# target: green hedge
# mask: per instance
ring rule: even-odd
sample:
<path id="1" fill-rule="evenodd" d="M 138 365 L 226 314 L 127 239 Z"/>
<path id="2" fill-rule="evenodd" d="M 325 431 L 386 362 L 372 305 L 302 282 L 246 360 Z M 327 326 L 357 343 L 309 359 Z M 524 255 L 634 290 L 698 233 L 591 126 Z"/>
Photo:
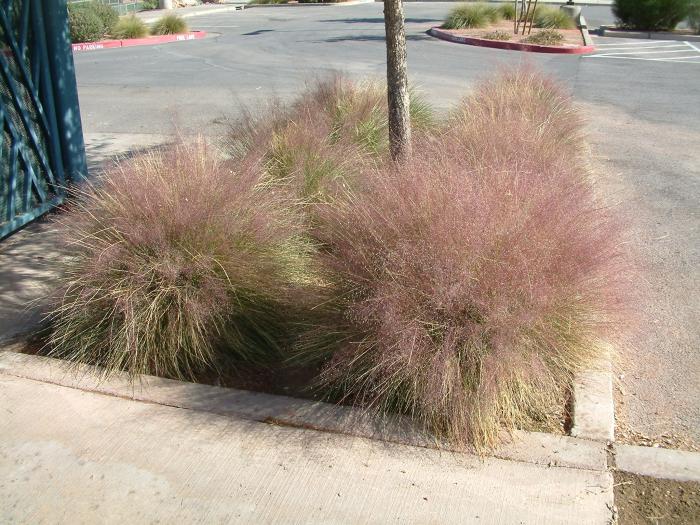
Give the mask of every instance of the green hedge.
<path id="1" fill-rule="evenodd" d="M 93 11 L 89 9 L 75 8 L 70 5 L 68 11 L 68 17 L 71 40 L 74 43 L 91 42 L 99 40 L 105 36 L 106 28 L 100 17 Z"/>
<path id="2" fill-rule="evenodd" d="M 691 14 L 691 9 L 697 0 L 615 0 L 613 7 L 613 13 L 617 17 L 619 25 L 626 28 L 647 31 L 672 30 Z"/>

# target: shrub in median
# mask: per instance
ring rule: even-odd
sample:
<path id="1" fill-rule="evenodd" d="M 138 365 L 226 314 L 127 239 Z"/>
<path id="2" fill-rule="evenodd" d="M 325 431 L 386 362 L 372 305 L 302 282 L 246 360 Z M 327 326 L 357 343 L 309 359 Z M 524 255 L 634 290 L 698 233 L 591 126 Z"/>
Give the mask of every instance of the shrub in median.
<path id="1" fill-rule="evenodd" d="M 498 22 L 501 18 L 501 13 L 497 7 L 479 3 L 471 4 L 468 3 L 459 5 L 452 10 L 445 21 L 442 26 L 445 29 L 483 28 L 492 23 Z"/>
<path id="2" fill-rule="evenodd" d="M 506 31 L 497 30 L 482 34 L 482 38 L 490 40 L 507 41 L 512 39 L 514 33 Z"/>
<path id="3" fill-rule="evenodd" d="M 125 161 L 76 198 L 61 220 L 61 229 L 73 253 L 62 265 L 63 286 L 54 311 L 50 346 L 55 356 L 104 366 L 107 374 L 115 370 L 187 378 L 228 358 L 255 362 L 274 354 L 285 335 L 285 327 L 291 316 L 290 293 L 303 274 L 305 249 L 293 216 L 295 205 L 273 191 L 265 191 L 259 186 L 260 169 L 254 165 L 234 167 L 221 160 L 217 154 L 201 139 L 189 144 L 182 143 Z"/>
<path id="4" fill-rule="evenodd" d="M 694 0 L 615 0 L 612 11 L 618 20 L 618 24 L 625 28 L 647 31 L 672 30 L 690 14 Z"/>
<path id="5" fill-rule="evenodd" d="M 543 29 L 533 33 L 523 40 L 522 42 L 540 45 L 560 45 L 564 40 L 564 35 L 558 31 L 551 29 Z"/>
<path id="6" fill-rule="evenodd" d="M 534 131 L 540 125 L 569 134 L 580 134 L 580 117 L 571 122 L 545 122 L 540 117 L 564 120 L 575 113 L 569 100 L 550 82 L 526 71 L 485 83 L 463 105 L 440 140 L 417 141 L 414 158 L 398 168 L 391 164 L 370 168 L 355 186 L 329 204 L 319 206 L 315 235 L 323 247 L 318 259 L 328 278 L 328 320 L 307 336 L 300 350 L 304 355 L 327 356 L 321 381 L 355 403 L 385 412 L 408 414 L 435 434 L 458 443 L 474 443 L 478 448 L 496 443 L 501 428 L 550 428 L 556 425 L 573 374 L 599 357 L 601 339 L 624 311 L 621 307 L 624 287 L 624 256 L 616 222 L 609 209 L 598 200 L 585 164 L 566 140 L 559 146 L 556 133 L 545 137 L 547 144 L 533 147 L 543 137 Z M 515 119 L 509 123 L 504 117 L 515 113 Z M 553 149 L 547 157 L 536 152 Z"/>
<path id="7" fill-rule="evenodd" d="M 102 39 L 105 35 L 106 29 L 103 22 L 95 12 L 87 9 L 80 9 L 70 8 L 74 4 L 69 4 L 68 17 L 70 35 L 72 43 L 93 42 Z"/>
<path id="8" fill-rule="evenodd" d="M 155 35 L 164 35 L 184 33 L 188 31 L 188 27 L 186 21 L 181 17 L 175 14 L 170 14 L 164 16 L 154 23 L 151 29 L 151 33 Z"/>
<path id="9" fill-rule="evenodd" d="M 149 30 L 147 25 L 140 19 L 134 15 L 127 15 L 129 16 L 122 17 L 116 25 L 112 33 L 113 38 L 124 39 L 143 38 L 149 35 Z"/>

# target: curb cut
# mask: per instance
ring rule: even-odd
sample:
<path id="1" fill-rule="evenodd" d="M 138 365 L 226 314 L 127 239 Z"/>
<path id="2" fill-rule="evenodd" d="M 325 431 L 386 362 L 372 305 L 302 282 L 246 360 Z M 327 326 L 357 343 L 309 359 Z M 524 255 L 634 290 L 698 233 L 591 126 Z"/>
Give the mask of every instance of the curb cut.
<path id="1" fill-rule="evenodd" d="M 0 374 L 8 375 L 85 391 L 137 401 L 242 418 L 266 423 L 347 435 L 412 446 L 461 453 L 474 453 L 469 450 L 458 450 L 436 440 L 418 429 L 405 417 L 379 418 L 360 409 L 289 397 L 185 382 L 151 376 L 141 376 L 133 383 L 124 372 L 107 379 L 102 378 L 99 368 L 88 365 L 73 365 L 68 368 L 66 362 L 52 358 L 18 353 L 7 347 L 0 351 Z M 573 468 L 602 472 L 607 471 L 607 450 L 605 445 L 598 442 L 566 436 L 533 432 L 516 431 L 505 442 L 487 455 L 492 457 L 549 467 Z"/>
<path id="2" fill-rule="evenodd" d="M 208 35 L 206 31 L 190 31 L 186 33 L 171 35 L 162 35 L 150 37 L 134 39 L 112 40 L 106 40 L 94 42 L 72 44 L 72 52 L 102 50 L 100 49 L 117 48 L 150 45 L 154 45 L 173 42 L 195 40 L 204 38 Z"/>
<path id="3" fill-rule="evenodd" d="M 492 40 L 473 37 L 455 35 L 448 32 L 437 27 L 432 27 L 428 32 L 428 34 L 441 40 L 468 45 L 501 49 L 540 53 L 561 54 L 587 54 L 595 51 L 595 46 L 579 46 L 573 47 L 553 46 Z"/>

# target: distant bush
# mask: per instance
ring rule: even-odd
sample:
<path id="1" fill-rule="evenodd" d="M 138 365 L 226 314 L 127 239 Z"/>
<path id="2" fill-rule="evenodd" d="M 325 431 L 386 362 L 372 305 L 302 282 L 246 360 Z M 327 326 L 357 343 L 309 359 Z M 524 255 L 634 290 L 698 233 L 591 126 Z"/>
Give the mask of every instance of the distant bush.
<path id="1" fill-rule="evenodd" d="M 142 8 L 145 10 L 151 10 L 158 9 L 159 7 L 159 1 L 157 0 L 142 0 Z"/>
<path id="2" fill-rule="evenodd" d="M 71 39 L 72 43 L 92 42 L 100 40 L 105 36 L 106 30 L 105 26 L 100 18 L 93 10 L 77 8 L 72 8 L 73 4 L 69 4 L 68 15 L 68 20 Z"/>
<path id="3" fill-rule="evenodd" d="M 200 138 L 189 144 L 182 143 L 126 160 L 73 200 L 60 220 L 60 229 L 73 253 L 62 264 L 62 287 L 53 313 L 52 356 L 104 366 L 107 374 L 121 369 L 133 375 L 142 373 L 188 378 L 228 360 L 260 362 L 277 353 L 291 316 L 290 292 L 303 274 L 304 249 L 293 213 L 294 205 L 273 191 L 265 191 L 260 185 L 260 165 L 232 166 L 224 161 Z"/>
<path id="4" fill-rule="evenodd" d="M 186 21 L 181 17 L 175 14 L 168 14 L 156 21 L 151 28 L 151 33 L 155 35 L 180 34 L 188 31 L 188 27 Z"/>
<path id="5" fill-rule="evenodd" d="M 77 4 L 79 5 L 92 10 L 99 16 L 103 23 L 108 34 L 111 34 L 119 20 L 119 14 L 113 8 L 106 4 L 105 4 L 98 0 L 92 0 L 94 1 L 83 4 Z"/>
<path id="6" fill-rule="evenodd" d="M 572 18 L 563 11 L 558 8 L 545 6 L 538 6 L 534 14 L 534 27 L 549 29 L 575 29 L 576 25 Z"/>
<path id="7" fill-rule="evenodd" d="M 132 14 L 121 18 L 115 27 L 112 33 L 112 37 L 119 39 L 125 39 L 142 38 L 148 36 L 149 32 L 148 26 L 139 18 Z"/>
<path id="8" fill-rule="evenodd" d="M 689 14 L 688 19 L 689 26 L 694 29 L 697 34 L 700 34 L 700 0 L 693 0 Z"/>
<path id="9" fill-rule="evenodd" d="M 692 7 L 694 0 L 615 0 L 613 7 L 613 14 L 617 17 L 619 25 L 625 28 L 647 31 L 674 30 L 677 25 L 691 14 Z"/>
<path id="10" fill-rule="evenodd" d="M 560 45 L 564 40 L 564 35 L 558 31 L 551 29 L 543 29 L 533 33 L 522 41 L 523 42 L 540 45 Z"/>
<path id="11" fill-rule="evenodd" d="M 443 28 L 448 29 L 482 28 L 488 26 L 489 24 L 498 22 L 501 18 L 501 13 L 498 8 L 490 5 L 478 3 L 464 3 L 452 9 L 442 26 Z"/>
<path id="12" fill-rule="evenodd" d="M 511 40 L 513 36 L 513 32 L 497 30 L 495 31 L 489 32 L 482 35 L 482 38 L 490 40 L 494 40 L 505 41 Z"/>
<path id="13" fill-rule="evenodd" d="M 119 14 L 114 9 L 98 0 L 91 0 L 91 1 L 76 3 L 69 3 L 68 8 L 69 12 L 84 11 L 93 13 L 100 19 L 105 29 L 104 34 L 110 34 L 119 20 Z"/>

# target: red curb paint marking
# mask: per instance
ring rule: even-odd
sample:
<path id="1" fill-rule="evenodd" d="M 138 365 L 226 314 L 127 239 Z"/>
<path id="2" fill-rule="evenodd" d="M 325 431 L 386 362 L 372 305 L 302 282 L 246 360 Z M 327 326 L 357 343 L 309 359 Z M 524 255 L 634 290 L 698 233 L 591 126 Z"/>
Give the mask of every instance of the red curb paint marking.
<path id="1" fill-rule="evenodd" d="M 136 39 L 108 40 L 93 42 L 72 44 L 72 49 L 74 52 L 79 51 L 90 51 L 111 48 L 161 44 L 165 43 L 201 39 L 208 34 L 204 31 L 191 31 L 186 33 L 173 35 L 163 35 Z"/>
<path id="2" fill-rule="evenodd" d="M 105 40 L 103 41 L 93 42 L 72 44 L 73 51 L 87 51 L 119 47 L 122 45 L 121 40 Z"/>
<path id="3" fill-rule="evenodd" d="M 562 54 L 585 54 L 593 52 L 597 49 L 593 46 L 577 46 L 573 47 L 557 46 L 549 46 L 533 44 L 491 40 L 473 37 L 455 35 L 434 27 L 429 30 L 429 34 L 439 39 L 462 44 L 484 47 L 531 52 Z"/>

